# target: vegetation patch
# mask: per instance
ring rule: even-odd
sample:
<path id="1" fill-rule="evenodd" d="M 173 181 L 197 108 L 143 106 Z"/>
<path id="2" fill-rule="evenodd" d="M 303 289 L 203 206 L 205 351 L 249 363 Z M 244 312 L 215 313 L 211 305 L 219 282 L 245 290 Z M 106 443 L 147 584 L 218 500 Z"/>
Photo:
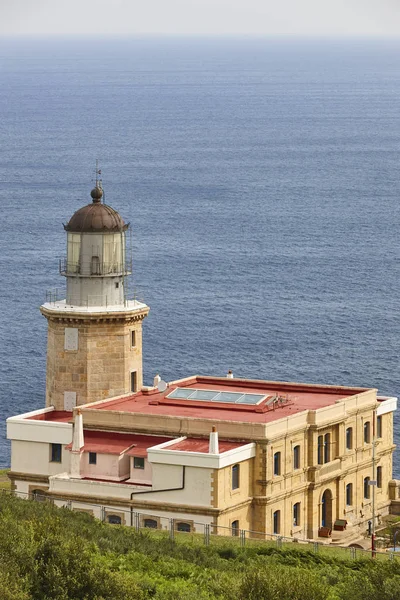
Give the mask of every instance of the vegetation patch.
<path id="1" fill-rule="evenodd" d="M 398 600 L 400 596 L 400 561 L 377 561 L 370 558 L 351 560 L 334 554 L 328 555 L 286 547 L 281 549 L 254 543 L 248 548 L 221 546 L 202 547 L 197 544 L 179 542 L 144 531 L 138 532 L 130 528 L 102 523 L 85 514 L 57 508 L 49 503 L 28 501 L 15 498 L 3 492 L 0 496 L 0 599 L 9 600 L 220 600 Z"/>

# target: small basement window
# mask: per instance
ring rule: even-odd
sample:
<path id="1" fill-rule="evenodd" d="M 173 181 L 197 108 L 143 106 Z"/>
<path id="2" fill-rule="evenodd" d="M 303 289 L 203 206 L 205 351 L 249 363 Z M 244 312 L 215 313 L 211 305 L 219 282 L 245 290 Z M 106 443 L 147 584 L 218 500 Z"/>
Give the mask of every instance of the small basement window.
<path id="1" fill-rule="evenodd" d="M 108 523 L 111 524 L 121 525 L 122 524 L 122 520 L 120 516 L 116 515 L 108 515 L 107 520 Z"/>
<path id="2" fill-rule="evenodd" d="M 135 469 L 142 469 L 142 471 L 145 467 L 145 459 L 142 457 L 134 457 L 133 460 L 133 465 Z"/>
<path id="3" fill-rule="evenodd" d="M 158 528 L 158 522 L 154 519 L 146 518 L 148 519 L 144 519 L 143 524 L 145 528 L 149 528 L 156 529 Z"/>
<path id="4" fill-rule="evenodd" d="M 97 454 L 94 452 L 89 452 L 89 464 L 93 465 L 97 464 Z"/>

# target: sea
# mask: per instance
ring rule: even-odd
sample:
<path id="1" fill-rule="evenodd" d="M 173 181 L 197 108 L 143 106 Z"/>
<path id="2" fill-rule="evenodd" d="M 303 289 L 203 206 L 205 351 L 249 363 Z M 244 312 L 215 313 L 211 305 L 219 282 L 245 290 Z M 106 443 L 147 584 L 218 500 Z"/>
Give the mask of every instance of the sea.
<path id="1" fill-rule="evenodd" d="M 158 372 L 166 381 L 194 374 L 224 376 L 230 368 L 237 377 L 375 387 L 384 395 L 400 395 L 400 40 L 203 38 L 149 38 L 127 39 L 0 39 L 0 468 L 11 464 L 5 426 L 6 417 L 45 406 L 46 321 L 38 311 L 49 289 L 64 288 L 65 282 L 58 272 L 58 260 L 67 252 L 64 225 L 76 210 L 89 202 L 98 159 L 107 203 L 116 208 L 131 225 L 134 269 L 129 291 L 152 308 L 144 324 L 144 379 L 149 385 Z M 394 438 L 400 443 L 400 416 L 396 414 Z M 393 472 L 400 478 L 400 458 L 398 453 Z"/>

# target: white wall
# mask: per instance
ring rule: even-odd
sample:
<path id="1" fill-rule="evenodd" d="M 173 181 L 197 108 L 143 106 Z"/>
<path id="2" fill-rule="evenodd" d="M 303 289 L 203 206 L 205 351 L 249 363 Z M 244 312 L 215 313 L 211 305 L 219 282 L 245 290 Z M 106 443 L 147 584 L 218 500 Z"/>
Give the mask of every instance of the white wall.
<path id="1" fill-rule="evenodd" d="M 50 462 L 50 444 L 48 443 L 13 440 L 11 443 L 11 471 L 22 473 L 44 475 L 49 476 L 68 471 L 70 467 L 70 451 L 66 450 L 64 445 L 62 448 L 62 463 Z"/>

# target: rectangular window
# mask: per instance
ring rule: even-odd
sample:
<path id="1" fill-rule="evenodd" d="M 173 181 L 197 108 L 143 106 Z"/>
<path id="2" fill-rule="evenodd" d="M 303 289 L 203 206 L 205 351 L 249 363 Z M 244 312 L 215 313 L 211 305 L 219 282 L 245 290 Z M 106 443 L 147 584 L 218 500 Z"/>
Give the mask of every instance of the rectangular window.
<path id="1" fill-rule="evenodd" d="M 52 443 L 51 446 L 51 459 L 50 457 L 51 462 L 61 463 L 62 459 L 62 448 L 61 444 Z"/>
<path id="2" fill-rule="evenodd" d="M 324 449 L 323 436 L 321 435 L 319 436 L 318 437 L 318 449 L 317 447 L 318 453 L 318 463 L 319 465 L 323 464 L 324 453 Z"/>
<path id="3" fill-rule="evenodd" d="M 293 468 L 295 469 L 299 469 L 300 467 L 300 446 L 298 445 L 294 447 L 293 452 Z"/>
<path id="4" fill-rule="evenodd" d="M 232 490 L 238 489 L 239 487 L 239 474 L 240 468 L 238 464 L 232 466 Z"/>
<path id="5" fill-rule="evenodd" d="M 280 510 L 278 510 L 273 513 L 273 533 L 276 535 L 280 534 Z"/>
<path id="6" fill-rule="evenodd" d="M 383 467 L 379 466 L 377 468 L 377 486 L 378 488 L 382 488 L 382 468 Z"/>
<path id="7" fill-rule="evenodd" d="M 142 457 L 134 457 L 134 465 L 133 465 L 135 469 L 142 469 L 142 471 L 145 467 L 145 459 Z"/>
<path id="8" fill-rule="evenodd" d="M 324 437 L 324 463 L 330 462 L 331 450 L 331 438 L 330 433 L 326 433 Z"/>
<path id="9" fill-rule="evenodd" d="M 136 346 L 136 332 L 137 331 L 133 330 L 131 332 L 131 346 L 132 348 Z"/>
<path id="10" fill-rule="evenodd" d="M 300 526 L 300 503 L 298 502 L 299 503 L 295 503 L 293 507 L 293 526 L 295 527 Z"/>
<path id="11" fill-rule="evenodd" d="M 281 454 L 280 452 L 276 452 L 274 455 L 274 475 L 277 476 L 281 475 Z"/>
<path id="12" fill-rule="evenodd" d="M 370 499 L 370 484 L 369 486 L 370 481 L 370 477 L 366 477 L 365 479 L 364 477 L 364 499 Z"/>
<path id="13" fill-rule="evenodd" d="M 93 452 L 89 452 L 89 464 L 93 465 L 97 464 L 97 454 Z"/>
<path id="14" fill-rule="evenodd" d="M 131 392 L 136 392 L 137 390 L 137 373 L 135 372 L 131 372 Z"/>
<path id="15" fill-rule="evenodd" d="M 351 427 L 350 427 L 346 429 L 346 449 L 352 449 L 353 445 L 353 432 Z"/>
<path id="16" fill-rule="evenodd" d="M 364 443 L 370 443 L 370 422 L 368 421 L 364 423 Z"/>
<path id="17" fill-rule="evenodd" d="M 347 506 L 351 506 L 353 504 L 352 495 L 353 495 L 352 488 L 352 484 L 350 483 L 346 485 L 346 504 Z"/>
<path id="18" fill-rule="evenodd" d="M 377 427 L 377 436 L 378 438 L 382 438 L 382 416 L 378 416 L 377 419 L 377 423 L 376 421 Z"/>

